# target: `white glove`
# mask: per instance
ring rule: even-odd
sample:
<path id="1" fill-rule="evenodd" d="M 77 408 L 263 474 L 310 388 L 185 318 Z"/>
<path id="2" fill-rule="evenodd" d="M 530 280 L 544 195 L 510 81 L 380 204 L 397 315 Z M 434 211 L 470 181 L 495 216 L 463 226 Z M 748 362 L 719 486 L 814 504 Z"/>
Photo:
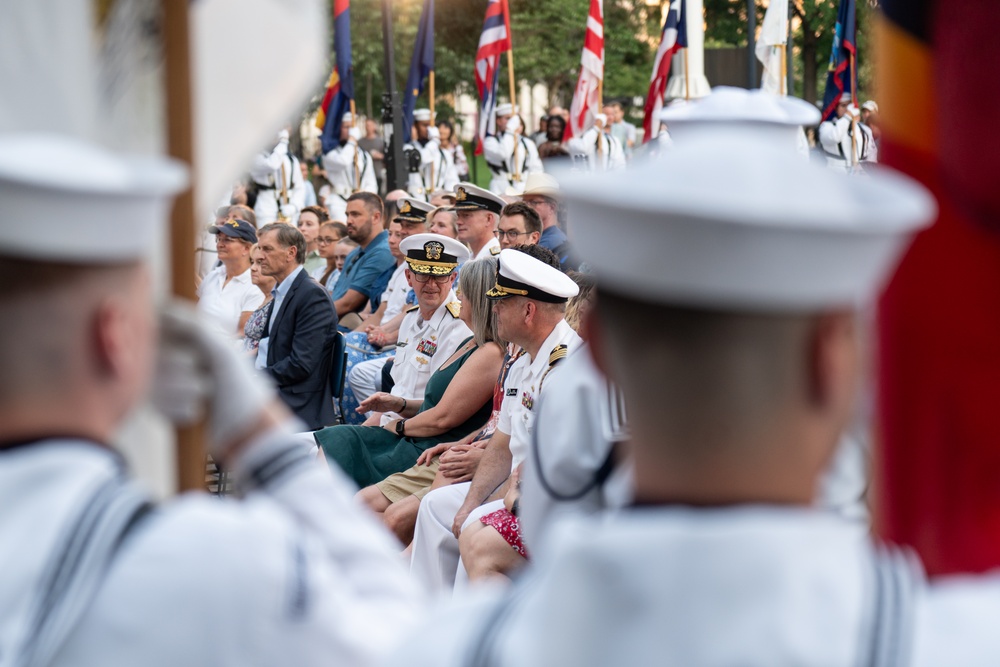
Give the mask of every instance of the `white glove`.
<path id="1" fill-rule="evenodd" d="M 161 314 L 161 337 L 157 370 L 152 393 L 153 404 L 166 416 L 177 424 L 188 425 L 200 419 L 207 408 L 209 439 L 209 453 L 218 460 L 227 453 L 224 448 L 245 435 L 255 426 L 266 406 L 274 399 L 274 393 L 267 383 L 253 372 L 250 359 L 239 355 L 229 342 L 204 325 L 193 307 L 180 301 L 173 301 L 166 306 Z"/>
<path id="2" fill-rule="evenodd" d="M 440 142 L 440 132 L 438 128 L 434 126 L 430 126 L 427 131 L 428 133 L 428 139 L 431 141 L 436 141 Z"/>
<path id="3" fill-rule="evenodd" d="M 507 123 L 506 130 L 511 133 L 516 133 L 518 129 L 520 129 L 521 125 L 519 117 L 515 115 L 516 116 L 511 116 Z"/>
<path id="4" fill-rule="evenodd" d="M 607 117 L 604 113 L 599 113 L 594 115 L 595 125 L 598 129 L 603 129 L 607 124 Z"/>
<path id="5" fill-rule="evenodd" d="M 360 140 L 361 136 L 361 132 L 360 128 L 355 127 L 351 127 L 348 131 L 348 137 L 349 141 L 356 143 Z"/>
<path id="6" fill-rule="evenodd" d="M 286 129 L 282 129 L 278 134 L 278 139 L 279 143 L 283 143 L 288 144 L 290 139 L 289 131 Z"/>
<path id="7" fill-rule="evenodd" d="M 858 107 L 852 103 L 847 106 L 847 115 L 853 119 L 859 118 L 860 114 Z"/>

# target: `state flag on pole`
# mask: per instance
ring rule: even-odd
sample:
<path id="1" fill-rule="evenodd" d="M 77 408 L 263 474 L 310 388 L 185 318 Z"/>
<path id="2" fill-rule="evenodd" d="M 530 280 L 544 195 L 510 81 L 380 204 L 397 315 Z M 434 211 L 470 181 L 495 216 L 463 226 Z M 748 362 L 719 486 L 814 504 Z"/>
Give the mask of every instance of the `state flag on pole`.
<path id="1" fill-rule="evenodd" d="M 655 58 L 650 85 L 644 109 L 644 119 L 643 124 L 644 132 L 643 143 L 647 142 L 655 136 L 655 132 L 659 127 L 658 117 L 662 107 L 669 77 L 672 55 L 681 49 L 687 47 L 687 35 L 685 15 L 684 0 L 672 0 L 665 19 L 660 43 Z"/>
<path id="2" fill-rule="evenodd" d="M 417 98 L 422 94 L 427 77 L 434 69 L 434 0 L 425 0 L 414 46 L 413 55 L 407 81 L 403 105 L 402 127 L 403 135 L 408 141 L 410 136 L 413 123 L 413 113 L 415 109 Z"/>
<path id="3" fill-rule="evenodd" d="M 786 48 L 788 37 L 788 0 L 771 0 L 763 20 L 761 32 L 755 47 L 755 53 L 763 68 L 760 90 L 778 95 L 786 95 L 786 76 L 782 66 L 782 52 Z"/>
<path id="4" fill-rule="evenodd" d="M 570 119 L 567 137 L 580 136 L 593 125 L 595 114 L 600 113 L 600 84 L 603 79 L 604 63 L 603 6 L 603 0 L 591 0 L 583 49 L 581 59 L 581 68 L 575 93 L 571 104 Z"/>
<path id="5" fill-rule="evenodd" d="M 851 66 L 851 58 L 856 55 L 856 35 L 855 0 L 841 0 L 833 41 L 823 106 L 823 120 L 834 118 L 839 100 L 845 92 L 849 92 L 856 99 L 856 85 Z"/>
<path id="6" fill-rule="evenodd" d="M 343 115 L 350 111 L 350 102 L 354 97 L 353 74 L 351 52 L 350 11 L 350 0 L 334 0 L 334 31 L 335 65 L 330 77 L 326 91 L 317 116 L 316 125 L 322 131 L 321 138 L 322 150 L 324 154 L 340 146 L 340 134 Z"/>
<path id="7" fill-rule="evenodd" d="M 475 150 L 476 155 L 482 154 L 482 145 L 486 136 L 495 132 L 495 120 L 493 113 L 496 103 L 500 64 L 500 56 L 511 48 L 509 11 L 507 0 L 489 0 L 484 20 L 483 29 L 476 55 L 475 66 L 475 78 L 480 100 L 480 107 L 477 128 L 477 144 Z"/>

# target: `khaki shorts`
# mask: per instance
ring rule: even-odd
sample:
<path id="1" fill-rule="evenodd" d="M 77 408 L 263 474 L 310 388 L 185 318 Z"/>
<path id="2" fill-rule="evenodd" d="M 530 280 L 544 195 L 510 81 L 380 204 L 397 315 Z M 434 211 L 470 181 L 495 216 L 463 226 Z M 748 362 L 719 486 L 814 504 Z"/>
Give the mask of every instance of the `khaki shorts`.
<path id="1" fill-rule="evenodd" d="M 421 500 L 428 492 L 438 470 L 440 457 L 435 457 L 429 465 L 416 465 L 405 471 L 391 475 L 376 485 L 380 492 L 392 503 L 398 502 L 412 495 Z"/>

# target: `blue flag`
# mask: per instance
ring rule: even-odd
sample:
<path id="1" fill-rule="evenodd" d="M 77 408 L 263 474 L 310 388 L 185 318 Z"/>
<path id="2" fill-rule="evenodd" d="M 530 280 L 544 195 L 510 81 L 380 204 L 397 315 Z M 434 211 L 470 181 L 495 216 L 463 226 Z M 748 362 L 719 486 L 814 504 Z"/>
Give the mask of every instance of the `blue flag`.
<path id="1" fill-rule="evenodd" d="M 434 68 L 434 0 L 425 0 L 414 46 L 413 55 L 407 81 L 403 105 L 402 129 L 404 140 L 409 141 L 417 98 L 422 94 L 427 77 Z"/>
<path id="2" fill-rule="evenodd" d="M 843 93 L 851 93 L 856 99 L 856 77 L 851 75 L 856 73 L 856 65 L 852 73 L 851 59 L 856 56 L 856 25 L 855 0 L 841 0 L 834 36 L 823 105 L 823 120 L 828 120 L 835 117 L 838 103 Z"/>
<path id="3" fill-rule="evenodd" d="M 351 53 L 350 10 L 350 0 L 335 0 L 334 7 L 335 76 L 332 76 L 327 98 L 324 101 L 324 119 L 321 137 L 322 152 L 326 153 L 340 146 L 340 136 L 343 115 L 350 111 L 350 102 L 354 97 L 353 72 Z"/>

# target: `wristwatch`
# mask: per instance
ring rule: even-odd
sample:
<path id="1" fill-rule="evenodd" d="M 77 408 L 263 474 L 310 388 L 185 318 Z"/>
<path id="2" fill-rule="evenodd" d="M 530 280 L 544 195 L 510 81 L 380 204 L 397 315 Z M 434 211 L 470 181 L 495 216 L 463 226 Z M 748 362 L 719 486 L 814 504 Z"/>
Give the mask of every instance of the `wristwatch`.
<path id="1" fill-rule="evenodd" d="M 395 429 L 395 434 L 400 437 L 405 437 L 404 429 L 404 425 L 407 420 L 405 419 L 401 419 L 396 422 Z"/>

